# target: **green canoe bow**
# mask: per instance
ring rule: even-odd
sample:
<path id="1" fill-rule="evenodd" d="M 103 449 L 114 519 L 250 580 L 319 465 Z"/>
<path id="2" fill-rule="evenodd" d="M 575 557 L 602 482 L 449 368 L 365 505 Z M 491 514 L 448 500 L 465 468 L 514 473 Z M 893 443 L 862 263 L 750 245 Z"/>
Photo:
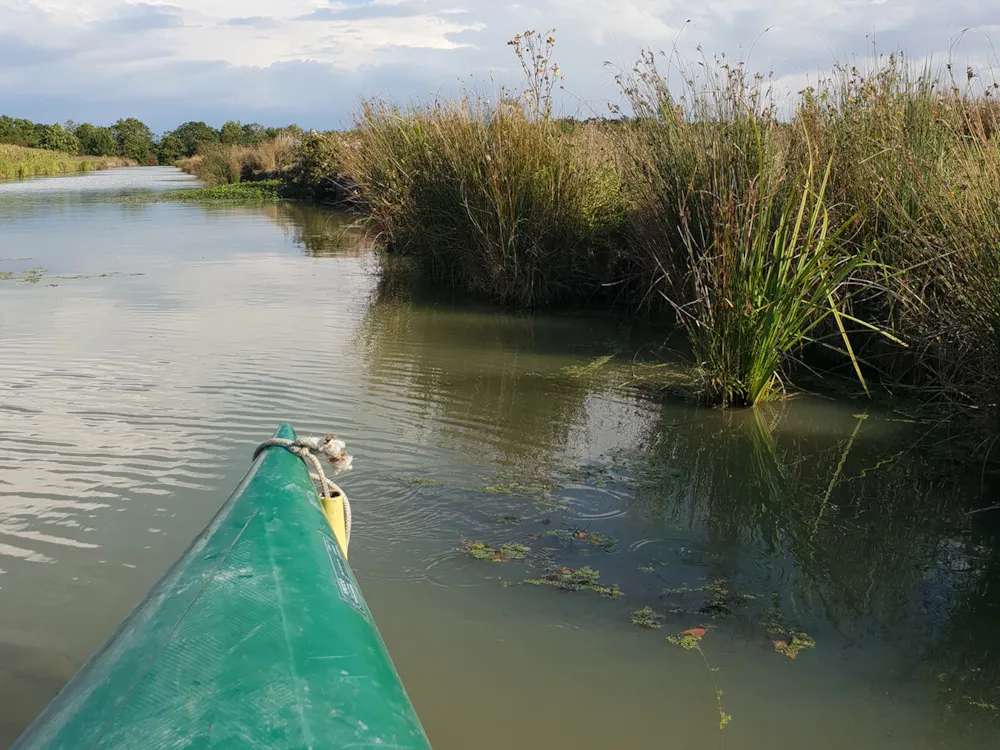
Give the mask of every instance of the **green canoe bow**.
<path id="1" fill-rule="evenodd" d="M 389 657 L 355 579 L 321 509 L 314 487 L 301 460 L 279 446 L 266 449 L 209 525 L 127 619 L 12 747 L 17 748 L 143 748 L 383 748 L 424 749 L 431 748 Z M 293 428 L 283 424 L 275 437 L 295 439 Z"/>

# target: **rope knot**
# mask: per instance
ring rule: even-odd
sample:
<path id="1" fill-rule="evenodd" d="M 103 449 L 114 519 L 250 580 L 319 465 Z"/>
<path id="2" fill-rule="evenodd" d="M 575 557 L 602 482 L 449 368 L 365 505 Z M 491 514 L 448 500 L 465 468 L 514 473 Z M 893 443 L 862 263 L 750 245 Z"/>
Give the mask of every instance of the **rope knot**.
<path id="1" fill-rule="evenodd" d="M 281 447 L 300 458 L 316 470 L 308 475 L 320 485 L 322 497 L 329 499 L 340 496 L 343 500 L 347 543 L 349 542 L 351 527 L 351 508 L 346 496 L 342 491 L 326 474 L 316 453 L 326 457 L 333 469 L 332 474 L 336 475 L 352 468 L 353 458 L 346 450 L 346 443 L 333 434 L 320 437 L 299 437 L 295 440 L 272 438 L 261 443 L 253 453 L 254 460 L 268 447 Z"/>

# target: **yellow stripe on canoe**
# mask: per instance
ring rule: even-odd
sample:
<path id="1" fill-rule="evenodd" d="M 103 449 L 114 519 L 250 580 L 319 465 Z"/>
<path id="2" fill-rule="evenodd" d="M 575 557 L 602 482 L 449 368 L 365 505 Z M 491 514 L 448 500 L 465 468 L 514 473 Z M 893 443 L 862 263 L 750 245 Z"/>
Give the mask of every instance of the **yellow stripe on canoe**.
<path id="1" fill-rule="evenodd" d="M 346 560 L 348 554 L 346 535 L 346 525 L 344 511 L 344 494 L 335 490 L 330 498 L 322 497 L 320 499 L 324 514 Z"/>

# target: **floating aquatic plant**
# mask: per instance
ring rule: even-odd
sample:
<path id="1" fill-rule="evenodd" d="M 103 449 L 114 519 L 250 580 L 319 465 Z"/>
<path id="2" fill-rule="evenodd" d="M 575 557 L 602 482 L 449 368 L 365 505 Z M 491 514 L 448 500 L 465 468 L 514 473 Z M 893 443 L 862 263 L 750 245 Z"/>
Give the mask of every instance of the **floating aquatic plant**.
<path id="1" fill-rule="evenodd" d="M 610 598 L 617 598 L 623 595 L 617 585 L 606 586 L 600 583 L 600 572 L 585 566 L 574 570 L 566 567 L 555 569 L 539 578 L 524 580 L 528 584 L 553 586 L 562 590 L 568 591 L 591 590 Z"/>
<path id="2" fill-rule="evenodd" d="M 637 626 L 649 629 L 659 629 L 661 626 L 660 620 L 664 619 L 664 616 L 656 613 L 647 605 L 630 613 L 630 619 L 632 623 Z"/>
<path id="3" fill-rule="evenodd" d="M 791 660 L 795 660 L 801 651 L 815 647 L 816 643 L 813 638 L 785 620 L 781 615 L 775 602 L 770 608 L 761 624 L 765 627 L 773 642 L 774 650 Z"/>
<path id="4" fill-rule="evenodd" d="M 723 702 L 723 691 L 719 689 L 715 676 L 717 669 L 711 667 L 702 648 L 701 643 L 708 631 L 705 627 L 698 626 L 687 629 L 676 635 L 666 637 L 667 642 L 685 649 L 698 651 L 702 658 L 712 680 L 714 692 L 716 698 L 720 732 L 724 731 L 732 719 L 731 715 L 725 712 Z"/>
<path id="5" fill-rule="evenodd" d="M 567 540 L 571 540 L 584 542 L 600 548 L 605 551 L 613 551 L 616 547 L 616 540 L 613 539 L 596 532 L 591 532 L 581 529 L 570 529 L 566 530 L 548 530 L 545 535 L 556 537 Z"/>
<path id="6" fill-rule="evenodd" d="M 523 560 L 532 549 L 524 545 L 512 542 L 506 542 L 496 546 L 480 541 L 463 540 L 459 549 L 475 559 L 494 562 L 505 562 L 509 560 Z"/>

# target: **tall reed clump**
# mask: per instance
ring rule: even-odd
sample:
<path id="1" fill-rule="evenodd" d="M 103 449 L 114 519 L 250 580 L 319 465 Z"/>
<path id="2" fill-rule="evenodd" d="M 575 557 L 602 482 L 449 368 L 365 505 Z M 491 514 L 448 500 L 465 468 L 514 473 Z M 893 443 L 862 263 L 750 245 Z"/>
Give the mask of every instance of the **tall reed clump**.
<path id="1" fill-rule="evenodd" d="M 832 345 L 847 355 L 863 385 L 865 382 L 847 330 L 864 324 L 850 313 L 850 299 L 859 271 L 873 264 L 864 250 L 847 241 L 848 219 L 833 220 L 827 198 L 831 166 L 820 158 L 805 129 L 778 121 L 763 75 L 749 75 L 740 64 L 707 65 L 686 80 L 682 95 L 676 98 L 652 54 L 646 54 L 631 72 L 618 77 L 636 119 L 624 145 L 634 197 L 632 208 L 632 271 L 645 286 L 647 303 L 666 303 L 686 330 L 702 377 L 705 401 L 726 405 L 756 405 L 782 388 L 785 362 L 809 342 L 826 338 L 823 324 L 832 319 L 838 340 Z"/>
<path id="2" fill-rule="evenodd" d="M 291 169 L 295 162 L 301 139 L 289 133 L 282 133 L 278 137 L 249 146 L 234 144 L 202 143 L 196 156 L 179 159 L 174 163 L 181 169 L 196 176 L 211 187 L 249 181 L 279 178 Z"/>
<path id="3" fill-rule="evenodd" d="M 980 404 L 997 401 L 1000 385 L 1000 250 L 1000 107 L 996 101 L 998 84 L 968 68 L 957 81 L 949 64 L 945 69 L 915 68 L 899 53 L 873 58 L 864 69 L 842 66 L 815 88 L 805 89 L 797 116 L 832 162 L 831 192 L 836 203 L 853 213 L 852 230 L 854 244 L 871 249 L 873 257 L 895 270 L 891 277 L 877 276 L 874 281 L 891 285 L 898 293 L 868 297 L 863 306 L 864 314 L 898 331 L 912 346 L 908 355 L 876 345 L 866 347 L 866 354 L 891 378 L 947 398 Z"/>
<path id="4" fill-rule="evenodd" d="M 589 162 L 551 117 L 551 92 L 559 77 L 558 66 L 549 63 L 554 38 L 528 31 L 511 42 L 529 74 L 529 89 L 522 94 L 504 91 L 496 100 L 468 95 L 459 100 L 439 100 L 430 105 L 402 108 L 376 101 L 364 102 L 358 115 L 356 138 L 344 159 L 361 192 L 370 226 L 390 252 L 406 259 L 430 277 L 507 304 L 531 306 L 583 300 L 598 293 L 609 272 L 614 234 L 621 219 L 620 179 L 613 168 Z"/>
<path id="5" fill-rule="evenodd" d="M 196 156 L 179 164 L 184 171 L 189 171 L 211 187 L 222 185 L 239 183 L 242 179 L 244 162 L 248 155 L 249 147 L 239 145 L 203 144 L 200 148 Z"/>
<path id="6" fill-rule="evenodd" d="M 25 179 L 35 176 L 48 176 L 76 172 L 82 172 L 128 166 L 134 166 L 136 162 L 120 157 L 80 157 L 53 150 L 30 148 L 0 143 L 0 179 Z"/>

